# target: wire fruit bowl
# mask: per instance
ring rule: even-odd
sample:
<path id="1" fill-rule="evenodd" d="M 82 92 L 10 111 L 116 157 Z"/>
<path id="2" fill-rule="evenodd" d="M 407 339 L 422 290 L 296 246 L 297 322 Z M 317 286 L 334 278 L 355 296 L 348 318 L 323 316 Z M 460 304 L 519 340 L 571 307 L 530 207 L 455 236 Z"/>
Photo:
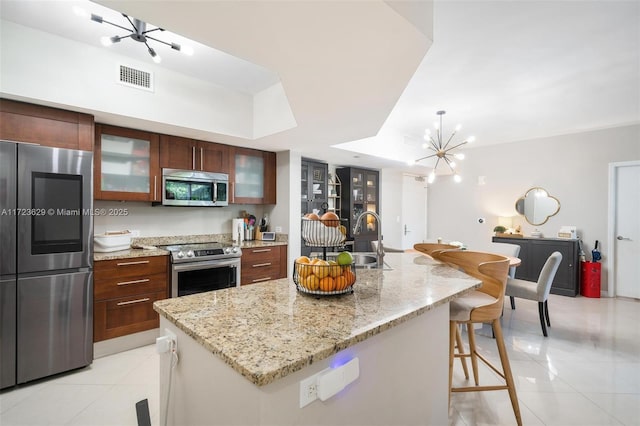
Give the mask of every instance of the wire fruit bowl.
<path id="1" fill-rule="evenodd" d="M 293 280 L 296 285 L 297 290 L 303 293 L 318 295 L 337 295 L 349 293 L 353 293 L 353 286 L 356 280 L 356 270 L 354 265 L 340 265 L 336 263 L 329 263 L 320 259 L 311 259 L 310 262 L 296 260 L 294 264 Z"/>
<path id="2" fill-rule="evenodd" d="M 302 230 L 301 234 L 306 246 L 315 247 L 321 247 L 342 246 L 346 240 L 346 219 L 332 220 L 317 220 L 302 218 Z"/>

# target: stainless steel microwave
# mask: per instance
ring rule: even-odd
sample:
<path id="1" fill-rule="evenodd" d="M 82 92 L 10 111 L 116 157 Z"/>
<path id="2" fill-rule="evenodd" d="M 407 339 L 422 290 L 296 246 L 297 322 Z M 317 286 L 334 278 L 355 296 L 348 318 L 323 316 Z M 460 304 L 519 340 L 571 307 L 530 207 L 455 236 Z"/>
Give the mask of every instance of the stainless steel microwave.
<path id="1" fill-rule="evenodd" d="M 185 170 L 169 169 L 163 169 L 162 188 L 163 186 L 162 201 L 162 205 L 175 206 L 192 206 L 209 207 L 228 206 L 229 188 L 229 181 L 228 174 Z"/>

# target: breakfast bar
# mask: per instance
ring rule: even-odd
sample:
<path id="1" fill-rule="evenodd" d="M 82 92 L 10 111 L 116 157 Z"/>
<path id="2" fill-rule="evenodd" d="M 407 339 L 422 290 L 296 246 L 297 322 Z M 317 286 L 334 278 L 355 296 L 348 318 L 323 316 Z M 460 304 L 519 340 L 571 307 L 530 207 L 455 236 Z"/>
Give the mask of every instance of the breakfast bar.
<path id="1" fill-rule="evenodd" d="M 176 359 L 169 354 L 162 355 L 160 371 L 161 424 L 167 416 L 168 424 L 334 425 L 361 424 L 373 425 L 446 424 L 448 420 L 448 340 L 449 302 L 480 285 L 480 281 L 423 255 L 412 253 L 390 253 L 385 256 L 385 269 L 358 269 L 353 294 L 319 297 L 299 293 L 290 278 L 154 302 L 154 308 L 160 315 L 160 334 L 173 333 L 177 336 L 178 362 L 171 371 L 171 364 Z M 300 381 L 329 368 L 335 368 L 357 358 L 359 365 L 358 377 L 335 395 L 323 401 L 319 399 L 303 406 Z M 170 397 L 166 416 L 164 406 L 169 391 Z"/>

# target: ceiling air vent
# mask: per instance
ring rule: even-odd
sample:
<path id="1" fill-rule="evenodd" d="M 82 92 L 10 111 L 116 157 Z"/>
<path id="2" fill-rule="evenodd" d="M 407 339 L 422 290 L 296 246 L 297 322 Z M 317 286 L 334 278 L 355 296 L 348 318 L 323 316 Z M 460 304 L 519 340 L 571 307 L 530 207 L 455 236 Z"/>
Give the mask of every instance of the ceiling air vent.
<path id="1" fill-rule="evenodd" d="M 153 74 L 149 72 L 142 70 L 123 65 L 119 65 L 119 82 L 124 85 L 141 89 L 151 91 L 153 91 Z"/>

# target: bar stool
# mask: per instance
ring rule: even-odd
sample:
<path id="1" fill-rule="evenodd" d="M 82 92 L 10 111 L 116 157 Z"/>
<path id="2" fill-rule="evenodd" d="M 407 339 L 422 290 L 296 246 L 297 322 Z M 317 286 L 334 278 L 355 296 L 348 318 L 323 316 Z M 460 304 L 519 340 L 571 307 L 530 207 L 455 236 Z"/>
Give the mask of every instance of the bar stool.
<path id="1" fill-rule="evenodd" d="M 432 253 L 435 259 L 455 267 L 476 278 L 482 280 L 482 286 L 476 290 L 450 302 L 449 382 L 451 398 L 451 392 L 465 392 L 507 390 L 510 398 L 518 426 L 522 424 L 521 416 L 517 396 L 499 319 L 501 317 L 509 266 L 509 259 L 503 256 L 475 251 L 447 250 Z M 492 325 L 501 362 L 502 373 L 477 351 L 473 323 L 488 323 Z M 459 387 L 453 388 L 452 383 L 454 358 L 471 358 L 474 376 L 475 386 Z M 505 385 L 483 386 L 479 385 L 477 362 L 478 358 L 505 380 Z M 454 350 L 458 332 L 458 324 L 466 324 L 469 338 L 469 353 L 462 352 L 462 347 L 458 343 L 458 349 L 460 353 L 456 354 Z"/>
<path id="2" fill-rule="evenodd" d="M 434 252 L 438 251 L 447 250 L 457 250 L 461 249 L 457 246 L 448 244 L 436 243 L 417 243 L 412 247 L 416 250 L 424 254 L 431 256 Z"/>

